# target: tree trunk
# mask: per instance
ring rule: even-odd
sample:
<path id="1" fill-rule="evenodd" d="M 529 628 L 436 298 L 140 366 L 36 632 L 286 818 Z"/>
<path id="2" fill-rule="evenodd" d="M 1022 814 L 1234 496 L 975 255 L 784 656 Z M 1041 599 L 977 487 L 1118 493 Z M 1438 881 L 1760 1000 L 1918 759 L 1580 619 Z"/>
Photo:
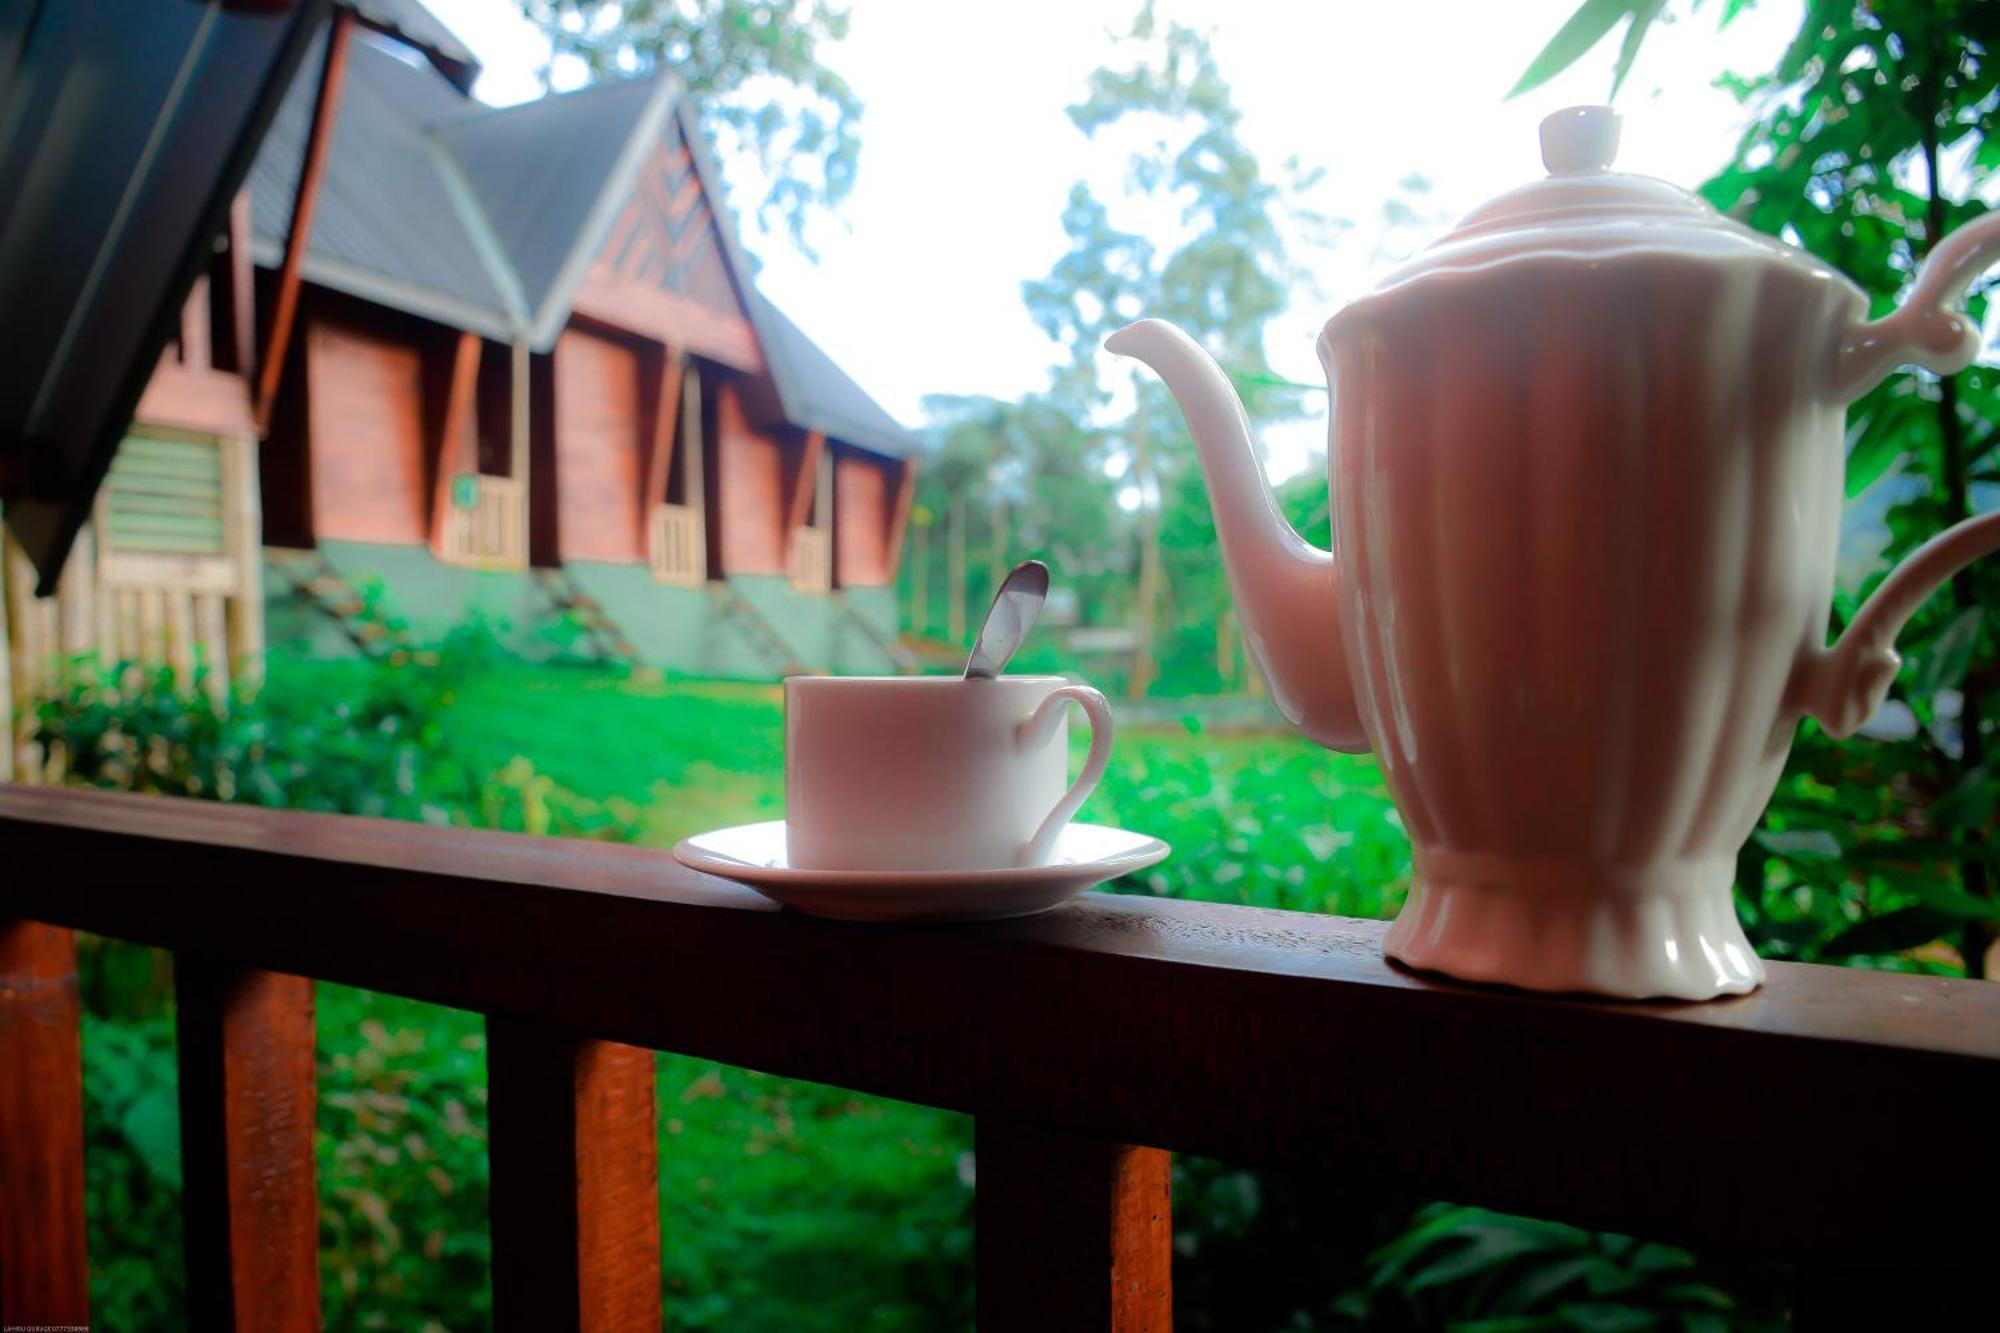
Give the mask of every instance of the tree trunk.
<path id="1" fill-rule="evenodd" d="M 1134 471 L 1140 490 L 1141 553 L 1135 616 L 1135 641 L 1126 695 L 1134 700 L 1144 697 L 1157 673 L 1155 661 L 1156 620 L 1160 575 L 1158 488 L 1153 473 L 1144 411 L 1134 410 Z"/>
<path id="2" fill-rule="evenodd" d="M 912 634 L 919 637 L 924 636 L 928 630 L 929 579 L 928 562 L 929 540 L 929 525 L 918 525 L 914 537 L 914 550 L 911 565 L 912 599 L 910 611 L 910 625 Z"/>
<path id="3" fill-rule="evenodd" d="M 966 537 L 966 508 L 962 495 L 952 500 L 949 512 L 947 537 L 948 637 L 954 645 L 964 646 L 966 634 L 966 574 L 965 559 Z"/>
<path id="4" fill-rule="evenodd" d="M 987 591 L 987 598 L 995 596 L 1012 564 L 1009 553 L 1011 518 L 1008 502 L 1004 499 L 996 500 L 994 511 L 992 540 L 989 555 L 989 583 Z"/>

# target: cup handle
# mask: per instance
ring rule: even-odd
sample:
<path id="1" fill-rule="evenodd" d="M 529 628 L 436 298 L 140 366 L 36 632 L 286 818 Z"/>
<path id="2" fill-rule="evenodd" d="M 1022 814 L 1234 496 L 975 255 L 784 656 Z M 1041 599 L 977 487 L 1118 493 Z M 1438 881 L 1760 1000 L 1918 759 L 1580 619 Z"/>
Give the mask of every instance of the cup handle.
<path id="1" fill-rule="evenodd" d="M 1046 863 L 1056 838 L 1103 776 L 1108 764 L 1114 729 L 1110 705 L 1100 690 L 1084 685 L 1064 685 L 1052 691 L 1017 730 L 1017 743 L 1024 748 L 1047 743 L 1062 717 L 1064 705 L 1073 700 L 1082 707 L 1091 725 L 1092 742 L 1081 772 L 1024 847 L 1019 864 L 1029 867 Z"/>

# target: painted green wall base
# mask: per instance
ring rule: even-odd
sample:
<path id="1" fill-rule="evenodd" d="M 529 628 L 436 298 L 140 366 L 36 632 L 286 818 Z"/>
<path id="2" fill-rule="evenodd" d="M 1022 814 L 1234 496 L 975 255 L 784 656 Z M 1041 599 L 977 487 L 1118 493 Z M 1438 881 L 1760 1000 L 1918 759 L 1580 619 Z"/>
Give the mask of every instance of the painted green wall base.
<path id="1" fill-rule="evenodd" d="M 849 674 L 893 674 L 896 665 L 856 618 L 864 617 L 889 639 L 897 634 L 897 607 L 892 587 L 851 588 L 829 597 L 796 594 L 782 577 L 732 577 L 726 583 L 693 590 L 663 586 L 642 566 L 573 562 L 565 568 L 576 586 L 600 605 L 649 665 L 691 674 L 744 679 L 776 679 L 782 667 L 761 652 L 739 615 L 728 610 L 732 591 L 753 607 L 787 645 L 789 656 L 808 669 Z M 566 625 L 550 595 L 532 572 L 477 571 L 445 564 L 420 547 L 326 541 L 319 551 L 357 589 L 379 584 L 384 609 L 408 622 L 418 641 L 433 641 L 472 616 L 487 620 L 510 650 L 532 661 L 591 651 Z M 266 557 L 266 638 L 273 649 L 336 657 L 356 651 L 333 618 L 297 593 L 282 566 Z"/>

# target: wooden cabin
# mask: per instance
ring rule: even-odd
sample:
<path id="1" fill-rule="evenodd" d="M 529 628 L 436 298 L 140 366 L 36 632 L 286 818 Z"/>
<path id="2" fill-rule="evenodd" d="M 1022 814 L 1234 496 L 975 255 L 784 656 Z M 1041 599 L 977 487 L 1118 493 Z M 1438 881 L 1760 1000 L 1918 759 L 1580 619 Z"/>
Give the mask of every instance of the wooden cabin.
<path id="1" fill-rule="evenodd" d="M 921 446 L 753 285 L 685 97 L 669 74 L 623 80 L 496 110 L 467 95 L 476 65 L 438 29 L 370 27 L 340 24 L 309 53 L 251 171 L 252 253 L 261 270 L 259 322 L 295 321 L 274 377 L 260 464 L 270 637 L 332 652 L 381 629 L 356 623 L 362 586 L 378 579 L 386 608 L 428 639 L 470 615 L 487 617 L 524 654 L 583 650 L 704 674 L 770 676 L 803 668 L 891 671 L 900 652 L 893 585 Z M 294 208 L 311 211 L 293 312 L 282 300 Z"/>
<path id="2" fill-rule="evenodd" d="M 264 645 L 256 431 L 248 373 L 254 336 L 248 198 L 232 210 L 230 225 L 181 310 L 178 331 L 160 358 L 51 596 L 36 596 L 37 571 L 10 531 L 0 561 L 0 732 L 0 778 L 37 776 L 39 749 L 30 743 L 36 704 L 57 682 L 63 661 L 80 657 L 171 665 L 181 681 L 200 684 L 221 700 L 235 679 L 261 673 Z"/>

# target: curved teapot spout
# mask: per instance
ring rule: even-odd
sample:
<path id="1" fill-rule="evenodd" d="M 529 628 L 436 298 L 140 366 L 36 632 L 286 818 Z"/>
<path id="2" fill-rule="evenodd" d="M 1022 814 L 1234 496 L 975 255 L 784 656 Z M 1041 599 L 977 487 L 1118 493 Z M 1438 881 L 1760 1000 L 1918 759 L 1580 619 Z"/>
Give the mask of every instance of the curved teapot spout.
<path id="1" fill-rule="evenodd" d="M 1361 752 L 1369 747 L 1350 680 L 1339 620 L 1338 578 L 1333 556 L 1303 540 L 1281 513 L 1257 459 L 1247 417 L 1224 372 L 1192 338 L 1165 321 L 1147 319 L 1118 330 L 1105 343 L 1107 350 L 1143 361 L 1163 379 L 1187 419 L 1206 479 L 1230 586 L 1252 650 L 1264 670 L 1282 714 L 1311 740 L 1333 750 Z"/>

